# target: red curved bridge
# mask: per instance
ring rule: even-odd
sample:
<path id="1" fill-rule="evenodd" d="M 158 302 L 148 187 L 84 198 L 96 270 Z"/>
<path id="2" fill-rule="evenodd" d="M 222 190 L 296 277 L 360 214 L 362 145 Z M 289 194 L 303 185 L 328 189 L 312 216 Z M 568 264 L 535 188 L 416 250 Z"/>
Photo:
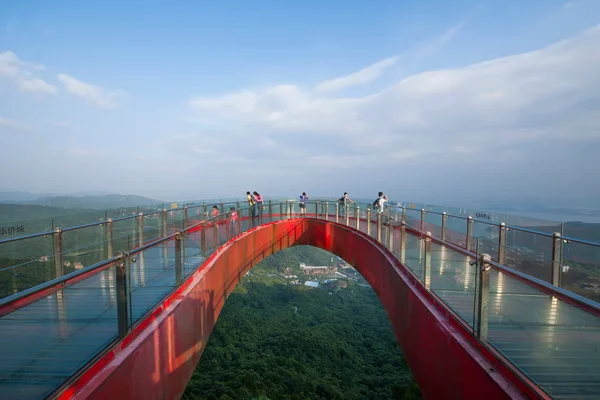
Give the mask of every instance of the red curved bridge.
<path id="1" fill-rule="evenodd" d="M 600 305 L 498 262 L 504 254 L 480 255 L 447 239 L 450 233 L 444 222 L 435 227 L 422 218 L 417 227 L 395 212 L 379 214 L 357 208 L 346 210 L 343 218 L 337 205 L 323 201 L 312 204 L 309 215 L 300 215 L 289 202 L 268 204 L 260 221 L 251 217 L 248 210 L 240 210 L 241 218 L 233 222 L 227 213 L 211 219 L 200 219 L 186 207 L 180 221 L 168 221 L 168 212 L 158 212 L 158 235 L 150 236 L 147 215 L 137 215 L 135 244 L 129 251 L 112 255 L 115 237 L 113 221 L 102 222 L 107 238 L 106 259 L 4 299 L 0 303 L 0 392 L 16 399 L 55 398 L 177 399 L 183 393 L 227 298 L 244 275 L 263 258 L 293 245 L 312 245 L 334 253 L 355 267 L 373 287 L 387 312 L 401 348 L 425 398 L 439 399 L 562 398 L 598 398 L 600 394 Z M 63 243 L 62 231 L 53 232 L 55 246 Z"/>

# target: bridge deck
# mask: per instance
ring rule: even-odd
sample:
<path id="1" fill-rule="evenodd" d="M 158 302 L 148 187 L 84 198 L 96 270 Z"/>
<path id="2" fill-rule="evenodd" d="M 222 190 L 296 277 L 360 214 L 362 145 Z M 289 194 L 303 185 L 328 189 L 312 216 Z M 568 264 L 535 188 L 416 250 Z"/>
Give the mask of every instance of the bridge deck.
<path id="1" fill-rule="evenodd" d="M 60 291 L 33 302 L 0 318 L 0 393 L 11 399 L 39 399 L 49 396 L 110 344 L 118 338 L 115 274 L 114 267 L 110 267 Z M 496 271 L 492 271 L 489 322 L 489 342 L 550 395 L 557 398 L 597 399 L 600 395 L 600 319 Z M 173 242 L 147 250 L 130 265 L 131 321 L 135 323 L 164 298 L 176 285 Z M 474 322 L 475 268 L 467 257 L 437 245 L 432 245 L 430 289 L 472 326 Z M 184 275 L 188 276 L 216 246 L 226 240 L 224 229 L 220 229 L 218 240 L 212 235 L 206 235 L 208 253 L 201 254 L 199 233 L 192 234 L 184 242 Z M 420 239 L 407 234 L 404 263 L 418 276 L 423 277 Z M 394 238 L 393 252 L 400 257 L 400 241 Z M 249 229 L 249 224 L 245 220 L 241 230 Z M 363 222 L 361 230 L 366 231 L 367 227 Z M 377 232 L 372 224 L 371 233 Z"/>

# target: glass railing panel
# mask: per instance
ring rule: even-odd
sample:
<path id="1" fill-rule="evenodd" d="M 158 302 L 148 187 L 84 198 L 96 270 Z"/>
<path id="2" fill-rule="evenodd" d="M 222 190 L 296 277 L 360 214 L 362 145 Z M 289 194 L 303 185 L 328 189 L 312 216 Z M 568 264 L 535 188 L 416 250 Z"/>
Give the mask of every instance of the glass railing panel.
<path id="1" fill-rule="evenodd" d="M 113 250 L 115 256 L 118 251 L 127 251 L 139 246 L 138 227 L 138 223 L 137 218 L 128 218 L 126 219 L 112 222 L 113 242 Z"/>
<path id="2" fill-rule="evenodd" d="M 424 223 L 423 232 L 431 232 L 432 236 L 436 238 L 442 238 L 442 220 L 443 216 L 439 214 L 427 211 L 424 216 Z"/>
<path id="3" fill-rule="evenodd" d="M 135 257 L 130 257 L 128 270 L 129 280 L 131 319 L 131 323 L 134 324 L 138 321 L 156 305 L 163 298 L 177 286 L 177 283 L 183 279 L 183 269 L 176 271 L 175 252 L 175 243 L 176 239 L 172 239 L 138 253 Z"/>
<path id="4" fill-rule="evenodd" d="M 419 209 L 407 208 L 405 211 L 405 219 L 406 225 L 412 228 L 420 231 L 421 227 L 421 210 Z"/>
<path id="5" fill-rule="evenodd" d="M 509 226 L 525 228 L 550 234 L 561 231 L 561 222 L 551 221 L 541 219 L 515 215 L 503 214 L 504 222 Z"/>
<path id="6" fill-rule="evenodd" d="M 142 234 L 143 242 L 146 243 L 150 242 L 162 237 L 161 224 L 161 212 L 152 212 L 154 213 L 147 214 L 143 216 L 143 232 Z"/>
<path id="7" fill-rule="evenodd" d="M 600 346 L 600 319 L 573 306 L 535 289 L 505 274 L 492 270 L 490 287 L 488 337 L 489 343 L 505 356 L 508 360 L 551 396 L 558 398 L 579 398 L 574 392 L 586 398 L 585 394 L 597 393 L 598 383 L 600 379 L 600 360 L 597 355 L 597 350 Z"/>
<path id="8" fill-rule="evenodd" d="M 473 220 L 471 223 L 471 251 L 476 252 L 489 254 L 493 260 L 498 260 L 499 230 L 499 226 L 477 220 Z"/>
<path id="9" fill-rule="evenodd" d="M 538 234 L 511 229 L 506 232 L 506 246 L 504 246 L 505 260 L 504 264 L 525 273 L 547 282 L 551 282 L 552 266 L 552 252 L 553 238 Z"/>
<path id="10" fill-rule="evenodd" d="M 33 234 L 40 232 L 47 232 L 53 230 L 53 218 L 27 219 L 17 219 L 9 214 L 12 211 L 4 211 L 7 213 L 2 216 L 4 220 L 0 224 L 0 240 L 8 239 L 10 238 Z M 2 208 L 2 204 L 0 204 L 0 211 Z"/>
<path id="11" fill-rule="evenodd" d="M 53 235 L 36 237 L 0 244 L 0 298 L 8 296 L 21 291 L 38 285 L 55 278 L 56 270 L 54 260 L 54 242 Z"/>
<path id="12" fill-rule="evenodd" d="M 184 229 L 183 223 L 184 221 L 184 209 L 172 209 L 167 211 L 167 234 L 170 234 L 180 230 Z"/>
<path id="13" fill-rule="evenodd" d="M 63 274 L 67 274 L 83 268 L 101 261 L 107 258 L 108 244 L 107 242 L 106 227 L 103 223 L 98 225 L 66 231 L 62 232 L 62 248 Z"/>
<path id="14" fill-rule="evenodd" d="M 106 212 L 103 210 L 91 210 L 85 212 L 72 215 L 67 215 L 55 217 L 54 216 L 53 221 L 54 227 L 66 228 L 98 222 L 102 222 L 106 220 Z"/>
<path id="15" fill-rule="evenodd" d="M 424 249 L 422 245 L 422 239 L 417 236 L 407 233 L 405 236 L 405 241 L 404 245 L 400 240 L 400 262 L 410 269 L 419 277 L 423 277 L 423 261 Z"/>
<path id="16" fill-rule="evenodd" d="M 456 217 L 448 215 L 446 222 L 446 240 L 449 242 L 461 247 L 466 248 L 467 244 L 467 229 L 468 219 L 465 217 Z"/>
<path id="17" fill-rule="evenodd" d="M 473 328 L 474 320 L 474 314 L 476 286 L 476 277 L 477 267 L 474 263 L 474 259 L 451 250 L 442 245 L 432 244 L 431 249 L 430 274 L 421 273 L 423 277 L 422 281 L 452 309 L 469 325 Z"/>
<path id="18" fill-rule="evenodd" d="M 561 287 L 597 302 L 600 302 L 600 246 L 585 244 L 574 242 L 562 242 L 562 262 L 560 266 L 560 285 Z"/>

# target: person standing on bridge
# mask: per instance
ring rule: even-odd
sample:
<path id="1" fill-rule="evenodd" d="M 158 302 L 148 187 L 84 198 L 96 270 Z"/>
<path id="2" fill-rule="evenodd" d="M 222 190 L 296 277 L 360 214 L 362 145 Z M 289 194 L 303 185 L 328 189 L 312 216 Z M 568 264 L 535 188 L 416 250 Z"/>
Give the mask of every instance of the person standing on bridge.
<path id="1" fill-rule="evenodd" d="M 308 196 L 306 194 L 304 191 L 300 197 L 299 206 L 301 215 L 306 215 L 306 201 L 308 200 Z"/>
<path id="2" fill-rule="evenodd" d="M 219 214 L 219 210 L 217 205 L 213 205 L 212 210 L 210 216 L 212 218 L 214 218 L 218 216 Z"/>
<path id="3" fill-rule="evenodd" d="M 248 191 L 247 194 L 247 199 L 251 213 L 252 218 L 252 222 L 254 222 L 254 218 L 256 217 L 256 200 L 254 196 Z"/>
<path id="4" fill-rule="evenodd" d="M 253 195 L 256 201 L 256 204 L 258 212 L 258 217 L 259 223 L 262 223 L 263 209 L 263 199 L 261 195 L 255 191 L 254 190 Z"/>
<path id="5" fill-rule="evenodd" d="M 232 235 L 238 234 L 237 226 L 238 218 L 238 214 L 234 207 L 230 207 L 230 211 L 229 215 Z"/>
<path id="6" fill-rule="evenodd" d="M 381 213 L 383 212 L 384 208 L 384 203 L 388 201 L 387 196 L 385 196 L 383 192 L 379 192 L 378 195 L 377 199 L 375 200 L 373 204 L 373 208 L 376 212 Z"/>
<path id="7" fill-rule="evenodd" d="M 346 208 L 348 204 L 348 202 L 352 203 L 356 203 L 353 200 L 348 197 L 348 193 L 344 192 L 343 196 L 338 200 L 338 202 L 340 209 L 340 215 L 342 218 L 345 217 Z"/>

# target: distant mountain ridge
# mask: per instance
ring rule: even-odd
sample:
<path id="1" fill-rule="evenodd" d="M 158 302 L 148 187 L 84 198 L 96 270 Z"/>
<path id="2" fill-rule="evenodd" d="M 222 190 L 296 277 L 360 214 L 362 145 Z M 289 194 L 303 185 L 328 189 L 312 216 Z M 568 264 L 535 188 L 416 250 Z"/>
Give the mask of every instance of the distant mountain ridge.
<path id="1" fill-rule="evenodd" d="M 136 195 L 106 194 L 68 195 L 43 195 L 26 192 L 0 192 L 0 203 L 8 204 L 34 205 L 58 208 L 79 209 L 107 209 L 132 207 L 163 203 L 163 201 Z M 89 193 L 102 193 L 100 192 L 86 192 Z"/>

